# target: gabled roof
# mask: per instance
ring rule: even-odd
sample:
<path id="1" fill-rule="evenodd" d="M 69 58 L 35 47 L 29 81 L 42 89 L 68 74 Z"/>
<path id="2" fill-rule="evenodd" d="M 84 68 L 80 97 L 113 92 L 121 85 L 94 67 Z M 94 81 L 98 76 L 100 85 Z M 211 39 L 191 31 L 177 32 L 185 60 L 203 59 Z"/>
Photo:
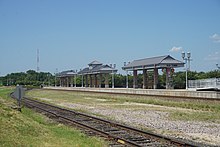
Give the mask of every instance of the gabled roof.
<path id="1" fill-rule="evenodd" d="M 102 65 L 102 63 L 96 60 L 95 60 L 88 64 L 89 66 L 94 65 Z"/>
<path id="2" fill-rule="evenodd" d="M 112 73 L 112 72 L 116 73 L 117 71 L 116 69 L 106 64 L 104 65 L 101 63 L 97 61 L 95 61 L 91 62 L 89 65 L 88 63 L 89 67 L 87 67 L 77 73 L 80 75 L 85 74 L 89 74 L 104 73 Z"/>
<path id="3" fill-rule="evenodd" d="M 157 68 L 172 67 L 183 67 L 184 65 L 184 63 L 180 61 L 175 59 L 169 55 L 164 55 L 166 56 L 160 56 L 148 58 L 137 60 L 132 61 L 132 62 L 127 65 L 121 68 L 124 70 L 132 70 L 137 69 L 135 70 L 141 69 L 139 70 L 144 69 L 151 69 L 157 67 Z"/>
<path id="4" fill-rule="evenodd" d="M 68 71 L 63 71 L 57 74 L 57 77 L 68 77 L 76 75 L 76 74 L 75 70 L 66 70 Z"/>

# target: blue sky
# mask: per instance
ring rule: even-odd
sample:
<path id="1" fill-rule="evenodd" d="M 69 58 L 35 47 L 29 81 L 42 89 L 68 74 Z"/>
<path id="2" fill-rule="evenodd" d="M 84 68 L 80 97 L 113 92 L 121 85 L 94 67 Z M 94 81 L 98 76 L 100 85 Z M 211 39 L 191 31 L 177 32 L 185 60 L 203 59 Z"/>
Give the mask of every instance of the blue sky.
<path id="1" fill-rule="evenodd" d="M 48 71 L 54 73 L 58 67 L 58 71 L 73 69 L 79 69 L 87 66 L 91 61 L 96 60 L 108 64 L 115 63 L 120 70 L 123 65 L 124 61 L 130 61 L 138 59 L 169 54 L 181 61 L 181 51 L 191 52 L 192 56 L 191 70 L 198 71 L 208 71 L 216 69 L 216 63 L 220 64 L 220 0 L 0 0 L 0 75 L 5 75 L 12 72 L 24 72 L 30 69 L 36 70 L 37 66 L 37 48 L 40 52 L 40 71 Z"/>

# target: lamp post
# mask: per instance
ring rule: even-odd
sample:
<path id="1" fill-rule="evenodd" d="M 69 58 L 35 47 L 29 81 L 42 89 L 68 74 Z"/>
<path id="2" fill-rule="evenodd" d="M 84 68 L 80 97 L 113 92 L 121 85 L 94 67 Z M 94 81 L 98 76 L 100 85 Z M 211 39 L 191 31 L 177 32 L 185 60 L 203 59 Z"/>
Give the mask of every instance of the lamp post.
<path id="1" fill-rule="evenodd" d="M 220 70 L 220 65 L 219 67 L 218 63 L 216 63 L 216 67 Z"/>
<path id="2" fill-rule="evenodd" d="M 111 64 L 109 65 L 113 68 L 112 71 L 112 88 L 114 88 L 114 69 L 116 68 L 116 64 L 111 65 L 113 64 Z"/>
<path id="3" fill-rule="evenodd" d="M 74 78 L 74 87 L 76 87 L 76 80 L 77 74 L 77 70 L 75 70 L 76 72 Z"/>
<path id="4" fill-rule="evenodd" d="M 182 59 L 185 60 L 186 68 L 186 91 L 188 88 L 188 76 L 187 78 L 188 74 L 187 76 L 188 73 L 187 73 L 190 68 L 190 63 L 191 59 L 190 60 L 191 54 L 190 52 L 187 52 L 187 57 L 184 56 L 186 56 L 184 51 L 183 53 L 182 51 Z M 187 66 L 187 62 L 189 65 L 189 66 Z M 188 69 L 188 67 L 189 67 L 189 68 Z"/>
<path id="5" fill-rule="evenodd" d="M 83 74 L 81 69 L 80 69 L 82 76 L 81 84 L 83 88 Z"/>
<path id="6" fill-rule="evenodd" d="M 128 88 L 128 70 L 126 70 L 126 88 Z M 124 62 L 124 66 L 126 66 L 126 62 Z"/>
<path id="7" fill-rule="evenodd" d="M 55 72 L 55 76 L 54 79 L 55 77 L 54 83 L 54 87 L 56 87 L 56 74 Z"/>

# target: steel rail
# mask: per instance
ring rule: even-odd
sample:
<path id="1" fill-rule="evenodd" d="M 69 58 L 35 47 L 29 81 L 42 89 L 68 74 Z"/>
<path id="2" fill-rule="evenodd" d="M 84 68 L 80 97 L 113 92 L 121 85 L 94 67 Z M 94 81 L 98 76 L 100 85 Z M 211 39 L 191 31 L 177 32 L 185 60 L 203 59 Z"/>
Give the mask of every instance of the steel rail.
<path id="1" fill-rule="evenodd" d="M 63 108 L 49 104 L 44 103 L 39 101 L 27 98 L 23 99 L 24 104 L 36 108 L 40 110 L 51 114 L 59 119 L 60 118 L 76 124 L 81 127 L 92 130 L 101 135 L 105 137 L 110 138 L 120 143 L 125 144 L 131 146 L 142 146 L 141 141 L 142 139 L 143 141 L 142 142 L 148 142 L 146 141 L 147 139 L 145 138 L 148 138 L 149 142 L 153 142 L 159 143 L 160 141 L 166 145 L 169 146 L 187 146 L 191 147 L 198 146 L 193 144 L 181 141 L 175 139 L 152 133 L 140 130 L 127 126 L 123 125 L 110 121 L 85 114 Z M 135 134 L 138 134 L 135 136 L 141 136 L 138 138 L 139 137 L 134 138 L 134 137 L 129 140 L 119 135 L 114 135 L 114 130 L 115 132 L 119 131 L 127 133 L 128 132 Z M 102 124 L 101 128 L 95 128 L 90 124 L 94 121 L 98 124 Z M 110 132 L 106 132 L 104 128 L 103 130 L 102 127 L 107 127 L 105 126 L 110 125 L 109 130 L 113 129 L 113 134 L 110 130 Z M 74 117 L 83 117 L 80 119 L 78 118 L 78 120 L 70 117 L 70 115 L 74 115 Z M 88 122 L 90 123 L 85 123 L 84 124 L 83 119 L 87 121 L 84 122 Z M 118 128 L 115 131 L 114 128 Z M 139 141 L 140 143 L 137 142 Z M 164 144 L 159 144 L 162 145 Z"/>

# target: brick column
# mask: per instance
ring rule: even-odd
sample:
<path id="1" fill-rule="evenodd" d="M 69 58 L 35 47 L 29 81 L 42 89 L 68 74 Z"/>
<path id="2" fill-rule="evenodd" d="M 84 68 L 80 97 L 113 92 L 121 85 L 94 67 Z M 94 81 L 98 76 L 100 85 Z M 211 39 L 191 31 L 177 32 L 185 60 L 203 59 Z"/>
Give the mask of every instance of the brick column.
<path id="1" fill-rule="evenodd" d="M 94 87 L 92 85 L 94 84 L 92 82 L 93 78 L 92 80 L 92 75 L 91 74 L 89 75 L 90 79 L 90 87 Z"/>
<path id="2" fill-rule="evenodd" d="M 72 88 L 73 86 L 73 77 L 70 77 L 71 85 Z"/>
<path id="3" fill-rule="evenodd" d="M 156 68 L 154 68 L 154 89 L 157 89 L 158 81 L 158 69 Z"/>
<path id="4" fill-rule="evenodd" d="M 137 70 L 133 70 L 133 88 L 137 88 L 138 87 L 137 82 Z"/>
<path id="5" fill-rule="evenodd" d="M 102 82 L 102 74 L 100 72 L 99 77 L 99 88 L 101 88 Z"/>
<path id="6" fill-rule="evenodd" d="M 109 88 L 109 78 L 108 80 L 109 76 L 108 78 L 109 74 L 105 74 L 105 88 Z"/>
<path id="7" fill-rule="evenodd" d="M 166 68 L 166 89 L 170 89 L 171 88 L 170 83 L 170 79 L 169 81 L 170 75 L 170 68 Z"/>
<path id="8" fill-rule="evenodd" d="M 143 89 L 146 89 L 147 87 L 147 70 L 145 68 L 143 71 Z"/>
<path id="9" fill-rule="evenodd" d="M 69 77 L 67 77 L 66 80 L 66 87 L 69 87 Z"/>
<path id="10" fill-rule="evenodd" d="M 85 87 L 88 87 L 88 75 L 85 75 Z"/>
<path id="11" fill-rule="evenodd" d="M 98 83 L 97 85 L 97 74 L 94 75 L 94 81 L 95 79 L 94 83 L 94 87 L 97 87 Z"/>
<path id="12" fill-rule="evenodd" d="M 66 87 L 66 82 L 65 78 L 62 78 L 62 87 Z"/>

